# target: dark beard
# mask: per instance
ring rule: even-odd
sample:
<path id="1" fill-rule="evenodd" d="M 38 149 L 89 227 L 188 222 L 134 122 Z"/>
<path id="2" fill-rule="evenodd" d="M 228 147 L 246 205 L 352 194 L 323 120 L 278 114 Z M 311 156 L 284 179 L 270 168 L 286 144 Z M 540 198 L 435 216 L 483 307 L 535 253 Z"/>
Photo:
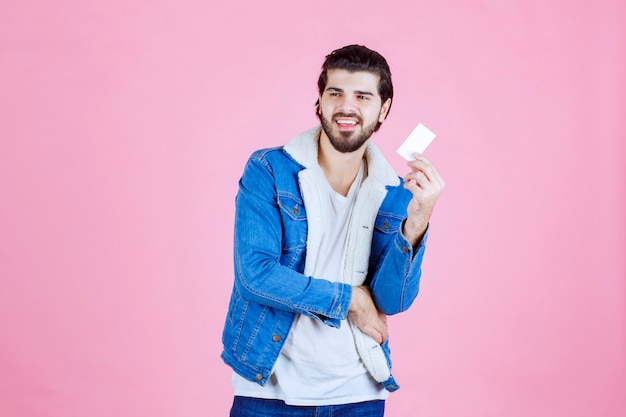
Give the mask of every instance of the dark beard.
<path id="1" fill-rule="evenodd" d="M 355 132 L 339 132 L 340 137 L 332 135 L 332 131 L 334 123 L 322 115 L 321 116 L 322 127 L 334 149 L 342 153 L 350 153 L 360 149 L 365 142 L 369 139 L 377 127 L 377 121 L 368 126 L 363 126 L 363 131 L 359 134 Z M 337 113 L 332 117 L 355 117 L 358 121 L 360 126 L 362 126 L 362 119 L 354 114 L 349 114 Z"/>

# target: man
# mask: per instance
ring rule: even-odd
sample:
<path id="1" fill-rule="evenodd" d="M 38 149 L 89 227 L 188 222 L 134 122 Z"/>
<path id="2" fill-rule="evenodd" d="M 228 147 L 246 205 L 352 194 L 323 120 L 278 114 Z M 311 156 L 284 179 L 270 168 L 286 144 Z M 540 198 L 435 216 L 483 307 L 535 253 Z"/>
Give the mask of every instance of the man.
<path id="1" fill-rule="evenodd" d="M 245 167 L 236 201 L 234 260 L 235 281 L 223 334 L 223 360 L 233 368 L 234 399 L 231 417 L 266 416 L 382 416 L 387 393 L 398 388 L 390 371 L 386 316 L 406 310 L 417 296 L 429 217 L 445 183 L 431 163 L 418 153 L 409 164 L 410 170 L 402 182 L 369 139 L 387 117 L 394 96 L 388 64 L 381 55 L 363 46 L 353 45 L 336 50 L 326 57 L 318 82 L 319 94 L 316 111 L 322 126 L 300 134 L 284 146 L 255 152 Z"/>

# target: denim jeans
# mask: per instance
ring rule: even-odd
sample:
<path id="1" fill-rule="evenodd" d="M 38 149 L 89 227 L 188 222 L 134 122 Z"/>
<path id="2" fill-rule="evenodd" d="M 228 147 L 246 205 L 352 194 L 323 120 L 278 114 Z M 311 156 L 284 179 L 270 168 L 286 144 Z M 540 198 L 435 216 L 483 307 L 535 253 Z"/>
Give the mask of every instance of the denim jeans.
<path id="1" fill-rule="evenodd" d="M 260 399 L 247 397 L 235 396 L 233 404 L 230 413 L 230 417 L 384 417 L 385 400 L 376 400 L 342 405 L 320 406 L 293 406 L 287 405 L 281 400 Z"/>

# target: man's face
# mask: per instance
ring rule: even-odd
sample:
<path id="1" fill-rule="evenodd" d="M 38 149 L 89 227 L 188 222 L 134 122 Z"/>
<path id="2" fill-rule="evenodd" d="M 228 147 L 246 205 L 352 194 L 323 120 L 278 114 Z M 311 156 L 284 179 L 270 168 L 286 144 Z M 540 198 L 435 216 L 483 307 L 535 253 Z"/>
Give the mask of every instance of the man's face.
<path id="1" fill-rule="evenodd" d="M 376 129 L 377 124 L 383 121 L 391 103 L 391 98 L 381 104 L 381 98 L 378 92 L 379 75 L 364 71 L 351 72 L 342 69 L 328 70 L 327 77 L 327 84 L 319 99 L 320 118 L 322 122 L 323 133 L 327 136 L 332 146 L 338 151 L 344 153 L 353 152 L 361 148 Z"/>

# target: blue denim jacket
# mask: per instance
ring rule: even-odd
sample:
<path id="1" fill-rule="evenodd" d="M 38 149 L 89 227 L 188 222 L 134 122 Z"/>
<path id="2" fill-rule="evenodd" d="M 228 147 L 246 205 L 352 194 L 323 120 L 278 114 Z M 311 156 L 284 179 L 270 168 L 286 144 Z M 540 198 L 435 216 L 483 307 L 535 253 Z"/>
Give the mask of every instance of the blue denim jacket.
<path id="1" fill-rule="evenodd" d="M 265 385 L 298 313 L 321 321 L 330 326 L 339 327 L 341 320 L 347 317 L 352 291 L 352 285 L 304 275 L 307 252 L 307 237 L 311 227 L 301 189 L 300 177 L 304 171 L 317 169 L 323 175 L 317 164 L 317 141 L 319 129 L 314 129 L 299 136 L 284 147 L 259 150 L 250 157 L 240 180 L 236 203 L 234 251 L 234 283 L 222 338 L 224 346 L 222 360 L 245 378 Z M 382 194 L 382 203 L 375 213 L 368 268 L 365 281 L 379 310 L 389 315 L 404 311 L 411 305 L 418 293 L 426 234 L 415 250 L 400 232 L 411 194 L 402 187 L 402 182 L 373 145 L 369 143 L 366 155 L 369 176 Z M 398 386 L 392 376 L 382 384 L 390 391 L 396 390 Z M 386 341 L 382 348 L 390 368 L 389 347 Z"/>

